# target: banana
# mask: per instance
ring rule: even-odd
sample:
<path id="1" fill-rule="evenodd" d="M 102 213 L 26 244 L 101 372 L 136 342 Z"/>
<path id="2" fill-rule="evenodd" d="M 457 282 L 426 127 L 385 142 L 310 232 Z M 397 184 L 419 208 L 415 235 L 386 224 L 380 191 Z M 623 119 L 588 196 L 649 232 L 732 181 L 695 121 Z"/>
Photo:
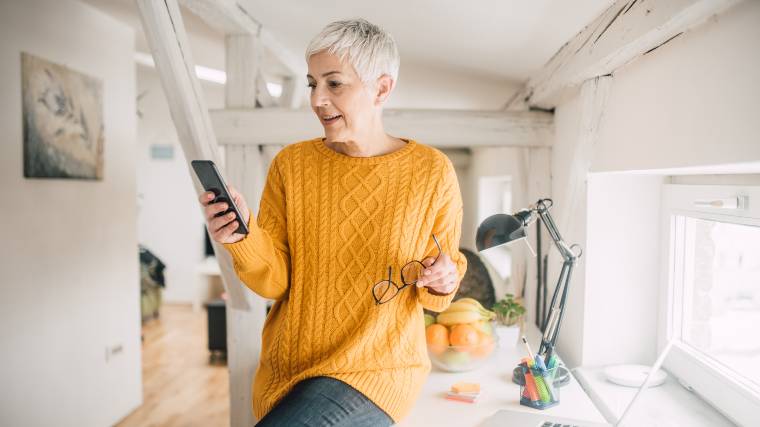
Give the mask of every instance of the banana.
<path id="1" fill-rule="evenodd" d="M 440 313 L 437 317 L 436 322 L 445 326 L 449 326 L 457 324 L 462 324 L 475 322 L 481 319 L 482 317 L 480 313 L 476 311 L 461 311 L 457 312 L 444 312 Z"/>
<path id="2" fill-rule="evenodd" d="M 495 313 L 484 308 L 474 299 L 466 298 L 467 299 L 462 299 L 452 302 L 449 306 L 444 312 L 464 312 L 471 311 L 479 313 L 481 317 L 490 320 L 496 317 Z M 474 301 L 475 303 L 470 302 Z"/>
<path id="3" fill-rule="evenodd" d="M 492 335 L 493 331 L 490 324 L 488 320 L 480 320 L 480 321 L 472 323 L 471 325 L 482 332 L 488 335 Z"/>
<path id="4" fill-rule="evenodd" d="M 453 302 L 456 303 L 464 303 L 472 305 L 475 307 L 483 309 L 485 308 L 475 299 L 467 297 L 463 298 L 461 298 Z"/>
<path id="5" fill-rule="evenodd" d="M 482 309 L 480 309 L 466 302 L 454 301 L 449 306 L 445 311 L 448 312 L 474 311 L 481 312 Z"/>

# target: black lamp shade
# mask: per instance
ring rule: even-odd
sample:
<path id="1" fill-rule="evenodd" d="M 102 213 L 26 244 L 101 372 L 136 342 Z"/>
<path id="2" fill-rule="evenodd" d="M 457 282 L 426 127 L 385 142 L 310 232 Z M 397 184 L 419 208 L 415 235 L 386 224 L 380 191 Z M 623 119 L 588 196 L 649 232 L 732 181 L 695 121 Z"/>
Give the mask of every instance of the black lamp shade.
<path id="1" fill-rule="evenodd" d="M 511 215 L 503 214 L 495 214 L 485 219 L 478 228 L 476 235 L 476 245 L 478 252 L 483 250 L 509 243 L 522 238 L 526 238 L 526 233 L 522 221 Z"/>

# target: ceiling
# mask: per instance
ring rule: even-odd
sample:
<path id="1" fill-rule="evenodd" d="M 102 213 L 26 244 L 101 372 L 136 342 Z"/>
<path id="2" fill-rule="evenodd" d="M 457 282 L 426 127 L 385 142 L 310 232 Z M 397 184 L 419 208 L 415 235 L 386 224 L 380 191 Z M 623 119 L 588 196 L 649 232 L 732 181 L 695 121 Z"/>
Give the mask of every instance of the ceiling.
<path id="1" fill-rule="evenodd" d="M 523 82 L 543 66 L 557 50 L 611 4 L 613 0 L 477 0 L 470 2 L 446 0 L 397 0 L 373 1 L 339 0 L 320 2 L 305 0 L 272 1 L 268 0 L 238 0 L 258 20 L 286 47 L 300 55 L 312 37 L 330 22 L 340 19 L 362 17 L 384 28 L 394 36 L 401 52 L 401 64 L 412 62 L 492 78 Z"/>
<path id="2" fill-rule="evenodd" d="M 311 0 L 238 0 L 281 44 L 295 55 L 300 56 L 308 43 L 325 25 L 334 20 L 361 17 L 379 25 L 391 33 L 397 41 L 401 54 L 401 65 L 413 63 L 420 67 L 441 68 L 454 72 L 503 81 L 523 82 L 543 66 L 558 49 L 613 2 L 609 0 L 478 0 L 471 2 L 444 0 L 388 0 L 382 1 L 335 0 L 327 2 L 315 2 Z M 205 50 L 201 45 L 195 59 L 201 65 L 223 68 L 223 49 L 214 48 L 223 42 L 223 36 L 185 10 L 185 24 L 190 34 L 208 46 Z M 83 0 L 133 25 L 138 31 L 137 49 L 147 51 L 134 0 Z"/>

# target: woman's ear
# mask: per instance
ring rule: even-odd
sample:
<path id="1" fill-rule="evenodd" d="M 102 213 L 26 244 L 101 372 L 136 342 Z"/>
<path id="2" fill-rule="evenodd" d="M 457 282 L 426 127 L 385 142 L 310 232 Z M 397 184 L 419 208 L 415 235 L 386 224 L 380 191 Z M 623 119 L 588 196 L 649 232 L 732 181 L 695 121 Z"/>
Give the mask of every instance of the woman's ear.
<path id="1" fill-rule="evenodd" d="M 392 91 L 395 85 L 394 81 L 388 74 L 384 74 L 379 77 L 378 78 L 376 86 L 375 97 L 375 106 L 382 106 L 385 102 Z"/>

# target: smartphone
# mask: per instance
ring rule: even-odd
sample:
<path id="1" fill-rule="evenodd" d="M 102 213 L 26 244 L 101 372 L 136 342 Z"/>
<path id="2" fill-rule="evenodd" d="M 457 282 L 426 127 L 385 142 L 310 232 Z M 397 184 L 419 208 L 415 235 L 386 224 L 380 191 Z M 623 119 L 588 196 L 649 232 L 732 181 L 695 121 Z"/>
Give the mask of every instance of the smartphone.
<path id="1" fill-rule="evenodd" d="M 238 229 L 234 232 L 248 235 L 249 230 L 238 208 L 235 204 L 220 173 L 214 163 L 208 160 L 192 160 L 191 164 L 201 184 L 206 191 L 211 191 L 216 196 L 210 203 L 226 202 L 229 207 L 226 211 L 218 213 L 214 216 L 218 217 L 227 214 L 230 212 L 234 212 L 239 225 Z"/>

